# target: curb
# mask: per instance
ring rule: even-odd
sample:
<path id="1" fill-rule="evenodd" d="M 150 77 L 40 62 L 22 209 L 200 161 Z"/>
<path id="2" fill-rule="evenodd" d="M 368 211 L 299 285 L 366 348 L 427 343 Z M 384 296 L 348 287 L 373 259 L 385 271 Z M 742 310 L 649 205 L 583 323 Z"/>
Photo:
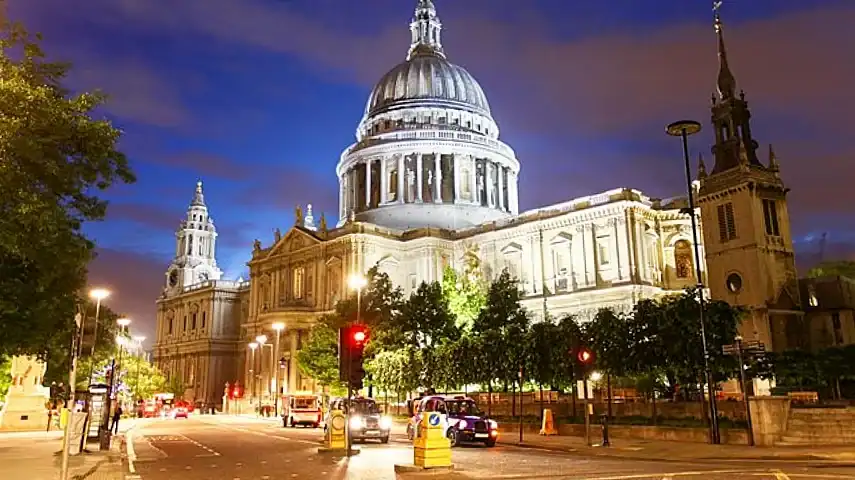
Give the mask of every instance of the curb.
<path id="1" fill-rule="evenodd" d="M 755 462 L 789 461 L 794 462 L 800 461 L 821 462 L 832 464 L 847 463 L 851 461 L 826 455 L 805 454 L 801 455 L 783 456 L 768 455 L 753 457 L 705 457 L 683 458 L 652 456 L 645 456 L 626 454 L 598 453 L 598 449 L 601 453 L 603 448 L 613 448 L 596 446 L 586 447 L 582 445 L 577 448 L 535 444 L 526 444 L 506 443 L 498 442 L 499 446 L 524 449 L 536 449 L 588 457 L 604 457 L 625 460 L 681 463 L 682 462 L 693 462 L 732 461 Z"/>
<path id="2" fill-rule="evenodd" d="M 403 474 L 408 473 L 430 473 L 434 474 L 447 473 L 452 471 L 456 468 L 453 464 L 449 466 L 429 467 L 421 467 L 414 465 L 407 465 L 395 464 L 394 469 L 395 473 Z"/>

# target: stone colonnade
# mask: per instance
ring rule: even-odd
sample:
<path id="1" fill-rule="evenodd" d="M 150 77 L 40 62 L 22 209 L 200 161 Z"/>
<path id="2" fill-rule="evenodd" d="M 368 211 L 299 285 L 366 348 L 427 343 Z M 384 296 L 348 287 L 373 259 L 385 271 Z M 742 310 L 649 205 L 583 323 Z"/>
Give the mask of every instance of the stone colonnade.
<path id="1" fill-rule="evenodd" d="M 300 329 L 293 329 L 284 331 L 280 338 L 278 357 L 274 357 L 275 339 L 275 332 L 264 332 L 268 339 L 264 346 L 256 349 L 254 356 L 251 350 L 247 347 L 245 352 L 244 387 L 245 396 L 259 396 L 269 398 L 275 387 L 286 392 L 293 392 L 300 389 L 300 381 L 299 368 L 297 364 L 297 354 L 301 347 L 301 341 L 307 339 L 307 331 Z M 278 373 L 276 386 L 273 385 L 274 371 Z M 281 357 L 286 360 L 284 368 L 279 365 Z M 254 385 L 250 380 L 255 377 Z M 254 341 L 254 337 L 248 341 Z"/>
<path id="2" fill-rule="evenodd" d="M 357 213 L 390 204 L 415 203 L 429 203 L 471 205 L 492 208 L 513 214 L 517 213 L 517 174 L 508 167 L 490 159 L 457 153 L 436 152 L 432 153 L 393 154 L 377 157 L 373 156 L 354 163 L 340 176 L 340 216 L 345 219 L 351 210 Z"/>

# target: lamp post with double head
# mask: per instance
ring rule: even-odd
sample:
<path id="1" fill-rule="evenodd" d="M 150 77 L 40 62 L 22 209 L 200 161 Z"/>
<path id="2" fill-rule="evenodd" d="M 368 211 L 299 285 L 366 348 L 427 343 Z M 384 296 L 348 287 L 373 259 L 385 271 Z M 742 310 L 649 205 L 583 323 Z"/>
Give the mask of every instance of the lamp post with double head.
<path id="1" fill-rule="evenodd" d="M 248 346 L 251 352 L 251 356 L 249 364 L 249 375 L 251 394 L 251 398 L 254 398 L 256 394 L 255 373 L 255 353 L 259 345 L 257 342 L 249 342 Z"/>
<path id="2" fill-rule="evenodd" d="M 700 256 L 697 220 L 695 210 L 694 194 L 688 148 L 688 137 L 701 131 L 701 123 L 690 120 L 683 120 L 672 123 L 666 127 L 667 134 L 672 136 L 681 137 L 684 156 L 684 165 L 687 185 L 688 207 L 683 211 L 690 216 L 693 238 L 699 312 L 700 332 L 703 350 L 705 378 L 709 397 L 708 405 L 710 417 L 710 441 L 714 444 L 720 443 L 714 381 L 710 368 L 710 362 L 706 336 L 704 297 L 701 264 L 702 260 Z M 703 395 L 703 388 L 701 388 L 701 395 Z"/>
<path id="3" fill-rule="evenodd" d="M 262 412 L 261 408 L 262 406 L 262 386 L 261 381 L 262 379 L 264 351 L 263 347 L 265 346 L 268 339 L 266 335 L 262 334 L 257 336 L 255 340 L 261 348 L 259 355 L 259 367 L 257 376 L 259 380 L 258 399 L 258 412 L 260 416 Z"/>
<path id="4" fill-rule="evenodd" d="M 94 321 L 93 339 L 90 354 L 90 360 L 89 383 L 91 384 L 94 371 L 95 352 L 97 337 L 98 324 L 100 313 L 101 302 L 110 295 L 110 291 L 103 288 L 95 288 L 89 291 L 89 296 L 96 301 L 96 307 Z M 81 327 L 80 350 L 82 350 L 82 346 L 83 338 L 82 331 L 85 327 L 85 317 Z"/>
<path id="5" fill-rule="evenodd" d="M 285 327 L 285 324 L 281 322 L 277 322 L 272 325 L 273 330 L 276 332 L 275 338 L 274 351 L 271 361 L 271 373 L 274 377 L 274 408 L 275 416 L 279 417 L 279 409 L 280 385 L 279 379 L 280 377 L 280 370 L 277 366 L 279 356 L 280 344 L 280 336 Z"/>

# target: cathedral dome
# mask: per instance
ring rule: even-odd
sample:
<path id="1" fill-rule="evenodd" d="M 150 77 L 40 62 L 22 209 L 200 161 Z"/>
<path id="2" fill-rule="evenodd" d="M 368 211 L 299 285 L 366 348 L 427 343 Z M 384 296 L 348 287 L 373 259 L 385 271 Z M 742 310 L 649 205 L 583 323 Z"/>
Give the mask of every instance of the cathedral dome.
<path id="1" fill-rule="evenodd" d="M 417 51 L 407 60 L 397 65 L 382 77 L 370 94 L 365 113 L 367 118 L 378 114 L 401 108 L 409 108 L 415 106 L 433 106 L 460 109 L 490 117 L 490 108 L 486 97 L 481 87 L 471 74 L 463 68 L 453 64 L 441 55 L 432 50 Z"/>

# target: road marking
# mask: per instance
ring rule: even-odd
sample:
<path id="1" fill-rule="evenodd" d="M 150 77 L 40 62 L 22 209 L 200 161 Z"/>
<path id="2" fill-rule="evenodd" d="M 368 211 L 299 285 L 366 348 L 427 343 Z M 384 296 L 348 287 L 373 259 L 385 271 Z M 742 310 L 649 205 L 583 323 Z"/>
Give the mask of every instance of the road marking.
<path id="1" fill-rule="evenodd" d="M 264 437 L 272 438 L 283 441 L 307 444 L 315 446 L 321 445 L 321 441 L 314 441 L 284 437 L 276 435 L 272 435 L 252 430 L 239 427 L 227 426 L 223 426 L 211 424 L 216 428 L 227 430 L 234 430 L 255 435 L 266 436 Z"/>
<path id="2" fill-rule="evenodd" d="M 782 471 L 778 470 L 773 470 L 773 472 L 776 478 L 776 480 L 791 480 L 790 477 L 783 473 Z"/>
<path id="3" fill-rule="evenodd" d="M 588 480 L 621 480 L 648 479 L 653 478 L 657 476 L 664 475 L 668 477 L 703 476 L 714 474 L 726 474 L 739 473 L 744 474 L 753 472 L 751 470 L 711 470 L 707 471 L 692 471 L 678 472 L 663 474 L 644 474 L 626 475 L 602 477 L 592 477 Z M 769 474 L 767 470 L 767 475 Z"/>
<path id="4" fill-rule="evenodd" d="M 126 432 L 125 440 L 126 442 L 126 451 L 128 460 L 129 468 L 130 473 L 135 474 L 136 472 L 134 463 L 136 459 L 136 454 L 133 443 L 134 443 L 134 429 L 133 427 Z"/>

